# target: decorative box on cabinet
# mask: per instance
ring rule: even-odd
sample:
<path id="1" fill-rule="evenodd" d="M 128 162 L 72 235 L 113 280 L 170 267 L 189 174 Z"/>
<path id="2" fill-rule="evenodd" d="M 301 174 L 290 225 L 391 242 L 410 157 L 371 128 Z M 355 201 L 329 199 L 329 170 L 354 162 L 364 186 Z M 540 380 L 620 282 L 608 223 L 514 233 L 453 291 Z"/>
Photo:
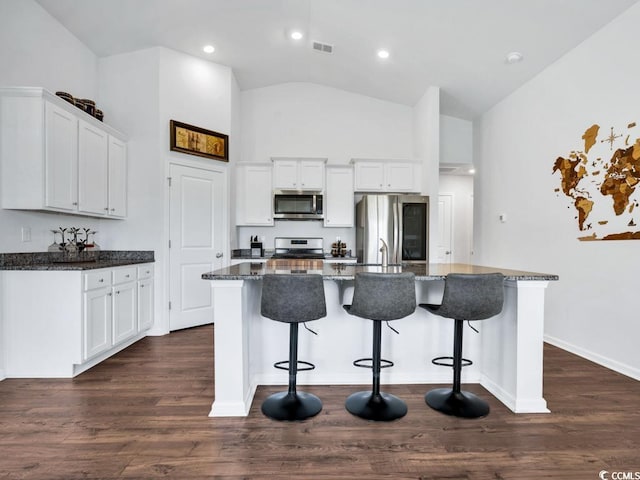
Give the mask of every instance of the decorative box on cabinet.
<path id="1" fill-rule="evenodd" d="M 357 192 L 420 192 L 420 164 L 416 162 L 393 160 L 383 160 L 353 159 L 351 163 L 354 165 L 354 190 Z"/>
<path id="2" fill-rule="evenodd" d="M 325 205 L 325 210 L 324 227 L 354 227 L 354 198 L 353 175 L 353 168 L 350 166 L 326 166 L 326 185 L 324 205 Z"/>
<path id="3" fill-rule="evenodd" d="M 301 158 L 279 157 L 272 157 L 274 169 L 273 188 L 280 190 L 301 190 L 322 191 L 324 186 L 323 182 L 324 178 L 324 165 L 327 159 L 325 158 Z"/>
<path id="4" fill-rule="evenodd" d="M 272 164 L 263 164 L 239 163 L 237 167 L 236 210 L 236 225 L 259 226 L 273 226 L 274 222 L 273 218 L 272 201 Z"/>
<path id="5" fill-rule="evenodd" d="M 42 88 L 20 87 L 0 88 L 0 165 L 1 207 L 10 209 L 42 210 L 111 218 L 122 218 L 126 216 L 126 138 L 119 132 Z"/>

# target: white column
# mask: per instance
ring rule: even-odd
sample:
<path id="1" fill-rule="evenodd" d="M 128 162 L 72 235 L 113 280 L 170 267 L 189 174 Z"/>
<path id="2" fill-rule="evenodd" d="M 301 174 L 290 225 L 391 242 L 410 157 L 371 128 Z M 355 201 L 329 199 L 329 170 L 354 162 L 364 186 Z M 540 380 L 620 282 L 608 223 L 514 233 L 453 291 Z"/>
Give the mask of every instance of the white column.
<path id="1" fill-rule="evenodd" d="M 249 368 L 249 346 L 248 295 L 254 293 L 252 287 L 256 281 L 232 280 L 212 281 L 214 312 L 214 372 L 215 396 L 209 416 L 247 416 L 250 408 L 256 386 L 251 384 Z"/>
<path id="2" fill-rule="evenodd" d="M 548 413 L 546 401 L 543 397 L 543 343 L 544 321 L 544 293 L 548 281 L 506 281 L 505 286 L 505 301 L 503 312 L 498 316 L 482 323 L 482 345 L 481 384 L 515 413 Z"/>

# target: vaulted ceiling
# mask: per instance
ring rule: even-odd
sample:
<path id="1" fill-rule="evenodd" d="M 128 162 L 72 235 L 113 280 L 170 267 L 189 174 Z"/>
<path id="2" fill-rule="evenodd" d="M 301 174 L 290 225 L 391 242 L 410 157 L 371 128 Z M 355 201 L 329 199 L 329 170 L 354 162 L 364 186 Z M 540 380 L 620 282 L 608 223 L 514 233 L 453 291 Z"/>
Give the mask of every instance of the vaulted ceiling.
<path id="1" fill-rule="evenodd" d="M 444 114 L 469 119 L 481 114 L 639 0 L 36 0 L 53 16 L 100 57 L 156 46 L 163 46 L 232 67 L 241 90 L 288 82 L 312 82 L 410 106 L 415 105 L 430 84 L 441 87 L 441 109 Z M 314 41 L 332 45 L 333 53 L 320 52 L 311 48 Z M 512 65 L 506 61 L 507 53 L 522 52 L 523 60 Z M 304 35 L 300 41 L 292 40 L 289 35 L 292 29 L 299 29 Z M 389 52 L 389 59 L 379 59 L 375 52 L 383 48 Z M 207 43 L 217 49 L 211 55 L 201 51 Z"/>

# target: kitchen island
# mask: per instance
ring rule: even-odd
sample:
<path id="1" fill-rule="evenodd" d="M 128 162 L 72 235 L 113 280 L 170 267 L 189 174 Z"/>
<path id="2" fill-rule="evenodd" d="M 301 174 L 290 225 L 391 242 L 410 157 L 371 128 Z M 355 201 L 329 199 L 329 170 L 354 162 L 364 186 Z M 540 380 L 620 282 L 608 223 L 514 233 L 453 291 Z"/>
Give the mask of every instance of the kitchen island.
<path id="1" fill-rule="evenodd" d="M 474 364 L 463 369 L 462 383 L 479 383 L 515 413 L 540 413 L 548 411 L 543 395 L 543 357 L 544 293 L 549 281 L 559 280 L 555 275 L 462 264 L 410 264 L 391 266 L 315 263 L 303 268 L 293 265 L 288 266 L 246 262 L 204 274 L 201 278 L 211 281 L 214 298 L 215 338 L 214 342 L 215 394 L 210 416 L 247 416 L 257 385 L 285 385 L 288 376 L 272 368 L 273 363 L 285 358 L 288 350 L 288 325 L 263 319 L 260 314 L 261 280 L 266 273 L 287 274 L 298 273 L 323 275 L 328 316 L 309 324 L 317 336 L 301 330 L 299 345 L 300 358 L 316 365 L 315 371 L 298 373 L 298 385 L 370 384 L 370 371 L 353 367 L 353 359 L 371 356 L 371 322 L 348 315 L 341 306 L 351 302 L 355 274 L 359 272 L 413 272 L 416 277 L 416 297 L 418 303 L 439 303 L 442 297 L 445 276 L 449 273 L 501 273 L 505 275 L 505 304 L 501 314 L 489 320 L 473 323 L 480 333 L 469 330 L 464 339 L 464 356 L 473 360 Z M 383 330 L 382 356 L 396 363 L 393 368 L 383 370 L 381 384 L 450 384 L 452 370 L 431 364 L 432 357 L 451 355 L 454 321 L 434 316 L 419 307 L 413 315 L 392 323 L 399 336 L 388 329 Z"/>

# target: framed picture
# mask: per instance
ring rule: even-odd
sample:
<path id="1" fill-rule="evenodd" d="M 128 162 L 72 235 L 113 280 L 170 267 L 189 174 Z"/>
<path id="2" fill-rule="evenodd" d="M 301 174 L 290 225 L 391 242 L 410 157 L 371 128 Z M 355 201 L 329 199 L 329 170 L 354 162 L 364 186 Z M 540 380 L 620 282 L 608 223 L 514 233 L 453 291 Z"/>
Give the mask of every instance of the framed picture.
<path id="1" fill-rule="evenodd" d="M 228 135 L 223 134 L 173 120 L 170 120 L 170 150 L 228 162 Z"/>

